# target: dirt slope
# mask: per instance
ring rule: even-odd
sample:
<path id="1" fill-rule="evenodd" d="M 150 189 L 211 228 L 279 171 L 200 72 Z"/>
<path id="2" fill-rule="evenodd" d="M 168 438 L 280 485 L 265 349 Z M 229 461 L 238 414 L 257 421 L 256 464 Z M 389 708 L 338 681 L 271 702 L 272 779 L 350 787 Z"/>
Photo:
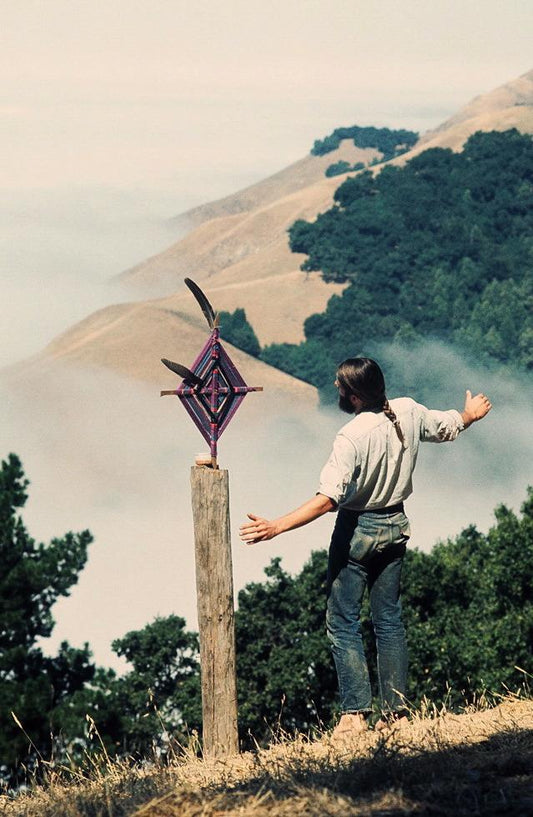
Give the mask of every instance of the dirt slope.
<path id="1" fill-rule="evenodd" d="M 174 219 L 176 225 L 185 224 L 188 229 L 206 221 L 226 215 L 247 212 L 270 204 L 285 196 L 311 186 L 316 183 L 323 180 L 325 171 L 332 163 L 343 160 L 353 164 L 358 162 L 369 163 L 372 159 L 381 155 L 376 149 L 363 149 L 356 147 L 351 140 L 344 140 L 338 149 L 323 156 L 308 155 L 269 177 L 242 190 L 216 201 L 201 205 Z"/>
<path id="2" fill-rule="evenodd" d="M 403 164 L 413 156 L 430 148 L 439 147 L 460 151 L 469 137 L 478 131 L 502 131 L 514 128 L 523 133 L 533 134 L 533 70 L 513 81 L 509 82 L 487 94 L 476 97 L 457 113 L 436 128 L 424 134 L 412 151 L 392 161 L 393 164 Z"/>
<path id="3" fill-rule="evenodd" d="M 195 226 L 184 238 L 161 253 L 143 262 L 124 274 L 123 279 L 154 294 L 183 293 L 183 277 L 190 277 L 199 283 L 213 300 L 217 309 L 232 310 L 239 306 L 244 308 L 262 344 L 273 342 L 300 342 L 303 338 L 303 322 L 311 313 L 323 311 L 330 297 L 341 292 L 342 286 L 325 284 L 318 274 L 302 275 L 299 268 L 304 258 L 289 251 L 287 231 L 297 218 L 310 219 L 331 206 L 334 191 L 339 185 L 338 177 L 327 179 L 323 171 L 333 162 L 343 159 L 353 164 L 361 161 L 367 163 L 380 154 L 374 150 L 362 150 L 345 140 L 338 150 L 323 157 L 308 156 L 275 175 L 232 196 L 196 209 L 183 217 L 183 221 Z M 189 297 L 180 300 L 182 309 L 191 316 L 197 307 Z"/>
<path id="4" fill-rule="evenodd" d="M 456 114 L 432 131 L 427 132 L 421 139 L 417 148 L 425 148 L 431 145 L 447 146 L 457 149 L 463 145 L 457 141 L 463 133 L 469 135 L 477 130 L 502 130 L 513 127 L 525 132 L 533 133 L 533 69 L 518 78 L 505 84 L 486 94 L 477 96 Z"/>

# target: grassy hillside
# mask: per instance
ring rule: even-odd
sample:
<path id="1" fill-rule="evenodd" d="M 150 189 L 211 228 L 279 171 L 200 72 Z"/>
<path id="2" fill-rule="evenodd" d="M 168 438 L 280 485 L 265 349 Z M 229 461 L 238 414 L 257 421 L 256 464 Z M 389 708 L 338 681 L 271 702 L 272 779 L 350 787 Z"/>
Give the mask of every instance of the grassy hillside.
<path id="1" fill-rule="evenodd" d="M 368 817 L 401 817 L 409 815 L 448 815 L 458 817 L 476 815 L 531 814 L 533 807 L 533 700 L 510 697 L 494 708 L 458 714 L 415 712 L 410 723 L 385 733 L 367 732 L 352 743 L 337 745 L 326 736 L 312 742 L 302 736 L 291 742 L 279 738 L 267 749 L 220 761 L 197 758 L 192 750 L 178 747 L 173 760 L 166 768 L 156 761 L 134 770 L 127 763 L 88 767 L 83 774 L 49 767 L 48 785 L 25 793 L 13 800 L 6 796 L 0 798 L 0 814 L 10 817 L 237 817 L 339 817 L 353 814 Z"/>
<path id="2" fill-rule="evenodd" d="M 270 177 L 220 200 L 208 203 L 175 219 L 176 241 L 161 253 L 140 263 L 123 275 L 123 280 L 140 287 L 150 297 L 167 296 L 158 302 L 146 301 L 145 319 L 150 322 L 150 333 L 157 342 L 157 325 L 161 326 L 160 346 L 165 345 L 169 327 L 168 313 L 173 312 L 172 330 L 176 339 L 188 335 L 188 324 L 197 318 L 197 306 L 183 286 L 183 277 L 191 277 L 201 285 L 217 309 L 233 312 L 237 308 L 244 308 L 261 344 L 284 343 L 299 344 L 304 338 L 303 323 L 310 315 L 324 312 L 331 296 L 341 294 L 347 285 L 339 282 L 325 282 L 319 272 L 302 272 L 299 268 L 306 255 L 290 252 L 287 231 L 296 220 L 311 221 L 331 207 L 335 191 L 349 174 L 326 178 L 324 174 L 330 164 L 368 165 L 384 157 L 377 148 L 357 148 L 352 139 L 344 138 L 336 150 L 321 156 L 309 155 Z M 423 135 L 412 149 L 386 163 L 385 167 L 401 165 L 428 147 L 448 147 L 459 151 L 471 134 L 479 130 L 502 130 L 513 127 L 524 133 L 533 133 L 533 71 L 477 98 L 434 131 Z M 137 319 L 130 322 L 131 304 L 119 308 L 124 320 L 109 320 L 105 332 L 95 335 L 99 322 L 111 316 L 98 314 L 74 328 L 79 342 L 73 356 L 70 332 L 65 338 L 65 351 L 71 361 L 83 358 L 83 364 L 117 369 L 139 379 L 147 379 L 148 370 L 143 359 L 132 355 L 126 365 L 116 348 L 138 347 L 139 325 Z M 46 354 L 56 355 L 60 350 L 55 343 Z"/>

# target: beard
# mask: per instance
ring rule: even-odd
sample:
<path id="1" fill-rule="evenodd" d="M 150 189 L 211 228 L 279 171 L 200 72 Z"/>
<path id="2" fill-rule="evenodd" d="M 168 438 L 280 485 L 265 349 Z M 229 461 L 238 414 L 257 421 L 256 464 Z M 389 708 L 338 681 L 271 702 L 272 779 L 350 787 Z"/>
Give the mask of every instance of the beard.
<path id="1" fill-rule="evenodd" d="M 343 396 L 339 395 L 338 402 L 339 408 L 344 412 L 350 414 L 355 413 L 355 408 L 351 402 L 348 395 Z"/>

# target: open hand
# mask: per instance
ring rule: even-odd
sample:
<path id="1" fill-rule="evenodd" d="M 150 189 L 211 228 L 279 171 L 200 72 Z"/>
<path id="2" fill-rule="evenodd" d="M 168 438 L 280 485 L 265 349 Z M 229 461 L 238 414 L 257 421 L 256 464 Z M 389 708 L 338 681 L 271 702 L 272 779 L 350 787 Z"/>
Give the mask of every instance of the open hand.
<path id="1" fill-rule="evenodd" d="M 246 523 L 240 527 L 239 531 L 241 540 L 248 544 L 253 544 L 257 542 L 271 539 L 278 534 L 273 522 L 252 514 L 246 514 L 251 521 Z"/>
<path id="2" fill-rule="evenodd" d="M 472 423 L 481 419 L 491 410 L 492 406 L 488 398 L 482 392 L 474 396 L 473 397 L 469 389 L 466 393 L 464 411 L 463 409 L 462 416 L 466 428 Z"/>

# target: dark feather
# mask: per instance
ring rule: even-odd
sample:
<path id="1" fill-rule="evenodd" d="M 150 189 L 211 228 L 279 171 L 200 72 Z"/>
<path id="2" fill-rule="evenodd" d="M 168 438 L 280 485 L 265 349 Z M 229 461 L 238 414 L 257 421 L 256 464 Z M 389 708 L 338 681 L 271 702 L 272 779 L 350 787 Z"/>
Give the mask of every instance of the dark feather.
<path id="1" fill-rule="evenodd" d="M 185 283 L 191 291 L 199 304 L 206 319 L 211 329 L 213 329 L 217 324 L 217 317 L 209 301 L 206 296 L 197 284 L 189 278 L 184 278 Z"/>
<path id="2" fill-rule="evenodd" d="M 188 384 L 197 386 L 202 384 L 202 380 L 185 366 L 163 358 L 161 362 L 173 372 L 183 378 Z"/>

